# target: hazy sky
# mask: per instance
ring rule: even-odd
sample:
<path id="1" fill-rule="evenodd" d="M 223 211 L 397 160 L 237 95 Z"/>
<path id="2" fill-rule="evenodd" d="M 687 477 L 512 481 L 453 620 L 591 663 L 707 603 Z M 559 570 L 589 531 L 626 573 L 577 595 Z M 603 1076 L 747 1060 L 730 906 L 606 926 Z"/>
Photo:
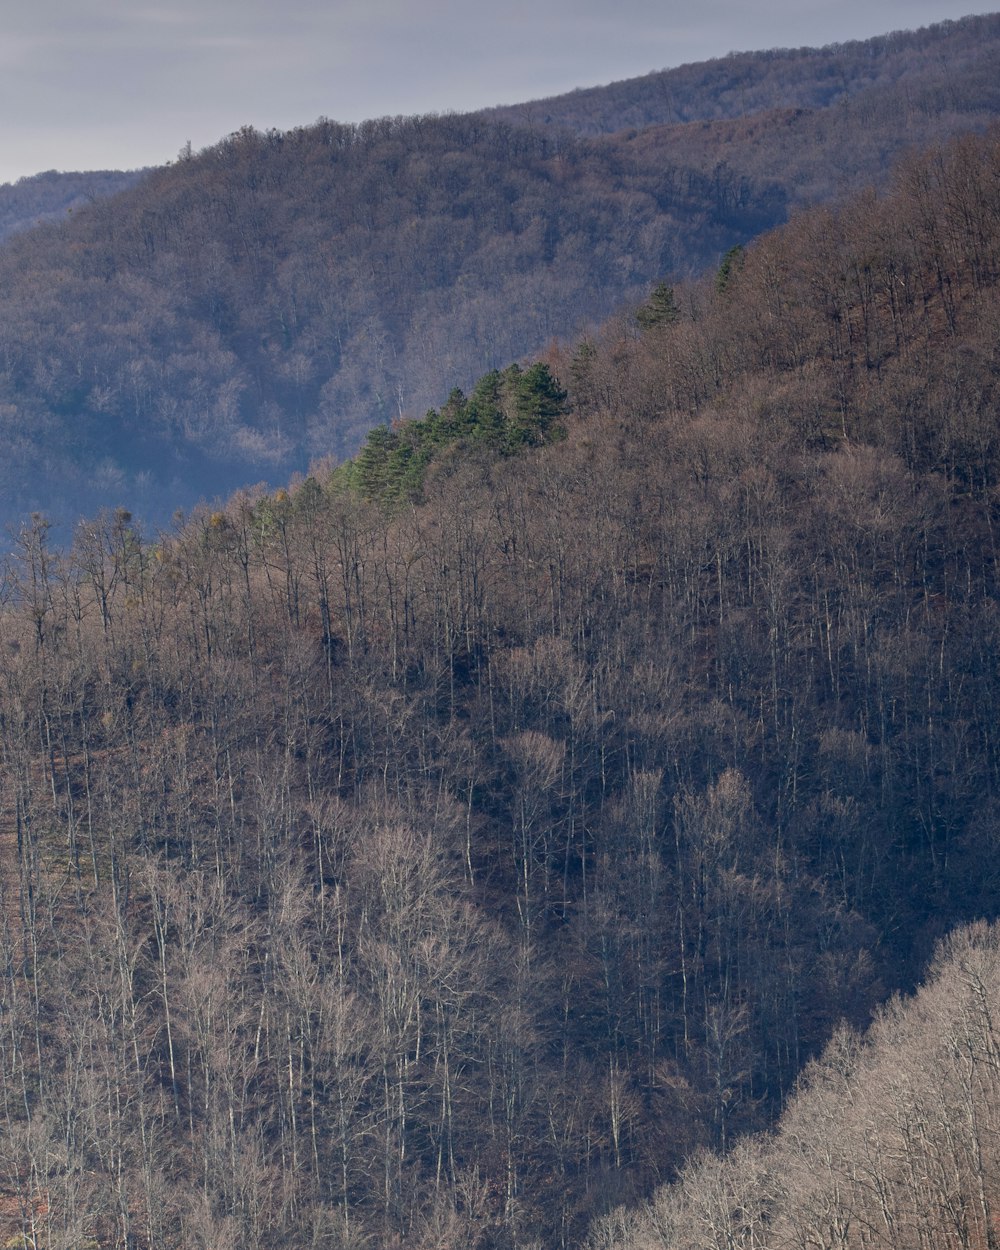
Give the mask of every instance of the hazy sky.
<path id="1" fill-rule="evenodd" d="M 0 93 L 4 121 L 0 143 L 0 182 L 48 169 L 128 168 L 170 161 L 189 139 L 197 150 L 246 124 L 284 129 L 326 116 L 346 122 L 387 114 L 471 109 L 497 103 L 514 103 L 741 50 L 826 44 L 993 10 L 966 0 L 647 0 L 207 0 L 0 0 Z"/>

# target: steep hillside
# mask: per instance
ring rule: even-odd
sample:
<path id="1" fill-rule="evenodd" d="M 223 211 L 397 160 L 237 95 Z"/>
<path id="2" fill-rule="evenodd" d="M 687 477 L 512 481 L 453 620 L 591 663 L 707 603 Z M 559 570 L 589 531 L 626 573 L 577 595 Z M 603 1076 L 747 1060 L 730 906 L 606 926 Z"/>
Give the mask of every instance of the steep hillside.
<path id="1" fill-rule="evenodd" d="M 587 1242 L 588 1250 L 759 1250 L 791 1249 L 809 1245 L 895 1249 L 903 1244 L 992 1246 L 1000 1210 L 1000 1037 L 994 1008 L 1000 994 L 1000 930 L 980 924 L 958 932 L 942 945 L 925 984 L 911 1001 L 894 1001 L 863 1040 L 845 1029 L 807 1071 L 802 1087 L 772 1137 L 743 1142 L 725 1159 L 709 1155 L 693 1161 L 677 1184 L 662 1191 L 642 1214 L 620 1210 L 598 1222 Z"/>
<path id="2" fill-rule="evenodd" d="M 624 301 L 637 301 L 664 274 L 677 278 L 714 267 L 728 250 L 787 217 L 787 207 L 880 181 L 901 149 L 984 125 L 997 111 L 997 22 L 980 19 L 846 50 L 858 90 L 822 109 L 787 110 L 786 76 L 811 81 L 828 53 L 733 58 L 703 70 L 718 85 L 728 68 L 731 91 L 744 92 L 750 71 L 762 79 L 748 106 L 767 110 L 738 120 L 688 122 L 590 139 L 478 117 L 387 119 L 351 128 L 326 122 L 284 134 L 243 131 L 198 155 L 157 171 L 126 193 L 73 213 L 72 221 L 19 235 L 0 252 L 0 425 L 6 452 L 0 479 L 8 517 L 36 508 L 71 523 L 80 510 L 121 503 L 153 520 L 262 476 L 278 480 L 316 456 L 354 452 L 369 428 L 439 403 L 443 377 L 459 386 L 604 318 Z"/>
<path id="3" fill-rule="evenodd" d="M 157 509 L 194 502 L 200 494 L 304 466 L 312 455 L 353 451 L 371 425 L 424 409 L 437 398 L 442 375 L 463 383 L 638 295 L 661 270 L 692 272 L 783 214 L 782 192 L 662 163 L 623 162 L 613 147 L 558 140 L 469 117 L 383 120 L 352 128 L 328 123 L 288 134 L 241 132 L 199 156 L 153 173 L 130 192 L 75 214 L 72 222 L 14 238 L 0 254 L 0 422 L 9 451 L 3 482 L 7 499 L 47 510 L 57 493 L 71 505 L 120 499 Z"/>
<path id="4" fill-rule="evenodd" d="M 887 990 L 915 984 L 937 939 L 957 923 L 998 914 L 1000 631 L 996 538 L 1000 517 L 1000 133 L 909 161 L 886 194 L 803 215 L 729 259 L 713 280 L 656 290 L 641 310 L 530 367 L 493 371 L 422 419 L 370 435 L 355 464 L 199 511 L 155 543 L 122 511 L 96 516 L 59 552 L 41 519 L 20 532 L 5 568 L 0 617 L 0 1089 L 0 1234 L 42 1245 L 270 1250 L 277 1246 L 579 1247 L 594 1218 L 648 1199 L 702 1147 L 724 1148 L 773 1120 L 843 1020 L 860 1027 Z M 928 1193 L 960 1216 L 969 1188 L 943 1172 Z M 967 1118 L 933 1140 L 965 1143 L 976 1100 L 954 1101 Z M 828 1191 L 787 1211 L 800 1233 Z M 823 1146 L 856 1160 L 851 1124 Z M 890 1180 L 907 1201 L 920 1189 L 897 1166 Z M 990 1226 L 990 1206 L 968 1213 L 968 1230 Z"/>

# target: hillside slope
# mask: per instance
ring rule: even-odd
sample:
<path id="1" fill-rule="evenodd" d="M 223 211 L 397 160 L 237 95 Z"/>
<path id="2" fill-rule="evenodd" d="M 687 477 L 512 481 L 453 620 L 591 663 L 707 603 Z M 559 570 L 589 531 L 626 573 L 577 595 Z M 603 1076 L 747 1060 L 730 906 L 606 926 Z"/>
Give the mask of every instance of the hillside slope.
<path id="1" fill-rule="evenodd" d="M 786 217 L 789 206 L 879 182 L 900 150 L 985 124 L 997 111 L 997 23 L 984 19 L 902 38 L 906 72 L 876 43 L 851 50 L 852 65 L 867 55 L 874 69 L 848 101 L 804 111 L 775 108 L 789 97 L 767 56 L 722 62 L 709 77 L 762 70 L 753 118 L 663 126 L 590 139 L 478 117 L 387 119 L 352 128 L 326 122 L 284 134 L 241 131 L 209 150 L 151 174 L 129 191 L 76 212 L 70 222 L 21 234 L 0 250 L 0 428 L 7 452 L 0 480 L 7 519 L 35 508 L 71 523 L 80 511 L 121 502 L 152 520 L 261 476 L 280 479 L 315 456 L 352 453 L 369 428 L 440 402 L 442 381 L 468 387 L 477 376 L 596 323 L 624 301 L 637 301 L 663 275 L 678 277 L 713 267 L 725 252 Z M 806 52 L 778 61 L 814 75 L 818 55 Z"/>
<path id="2" fill-rule="evenodd" d="M 98 199 L 109 197 L 135 184 L 143 175 L 142 171 L 94 171 L 75 173 L 48 171 L 29 177 L 21 178 L 17 182 L 0 185 L 0 241 L 45 221 L 64 219 L 81 207 Z"/>
<path id="3" fill-rule="evenodd" d="M 743 1142 L 725 1160 L 709 1155 L 693 1161 L 677 1184 L 663 1190 L 641 1215 L 622 1209 L 598 1222 L 587 1242 L 588 1250 L 715 1250 L 719 1248 L 775 1250 L 813 1244 L 889 1248 L 915 1244 L 991 1246 L 1000 1206 L 998 1139 L 1000 1135 L 1000 1040 L 994 1008 L 1000 993 L 1000 931 L 981 924 L 956 932 L 943 945 L 915 998 L 891 1003 L 864 1039 L 844 1030 L 810 1069 L 774 1136 Z"/>
<path id="4" fill-rule="evenodd" d="M 255 475 L 287 473 L 313 455 L 354 450 L 369 427 L 436 401 L 442 376 L 464 383 L 581 323 L 606 315 L 621 298 L 641 295 L 651 272 L 694 270 L 713 261 L 734 239 L 745 239 L 783 213 L 781 189 L 751 187 L 654 161 L 644 167 L 622 163 L 613 147 L 558 141 L 501 124 L 456 117 L 390 120 L 351 127 L 325 123 L 290 134 L 241 132 L 199 156 L 153 173 L 133 190 L 74 215 L 72 222 L 19 235 L 0 252 L 0 423 L 11 451 L 3 479 L 7 498 L 42 508 L 59 477 L 71 501 L 121 499 L 143 503 L 191 503 L 202 492 L 233 487 Z"/>
<path id="5" fill-rule="evenodd" d="M 860 1027 L 886 991 L 915 984 L 937 939 L 959 922 L 998 915 L 1000 619 L 996 537 L 1000 521 L 1000 133 L 910 161 L 886 193 L 804 215 L 731 258 L 724 277 L 659 294 L 642 326 L 630 315 L 533 368 L 491 374 L 420 422 L 369 439 L 358 465 L 204 509 L 152 543 L 123 511 L 93 517 L 60 552 L 41 519 L 18 534 L 0 605 L 0 834 L 9 859 L 0 878 L 0 1086 L 18 1094 L 0 1103 L 0 1233 L 44 1244 L 156 1247 L 405 1244 L 483 1250 L 579 1246 L 594 1218 L 649 1197 L 702 1146 L 723 1148 L 771 1122 L 843 1020 Z"/>
<path id="6" fill-rule="evenodd" d="M 1000 14 L 993 13 L 940 23 L 915 31 L 899 31 L 869 40 L 840 43 L 820 48 L 776 49 L 769 52 L 743 53 L 653 73 L 599 87 L 584 88 L 560 96 L 486 110 L 485 115 L 520 125 L 528 124 L 565 128 L 579 134 L 595 135 L 659 125 L 744 118 L 773 109 L 825 109 L 846 104 L 859 95 L 944 93 L 954 100 L 971 99 L 996 93 L 996 43 L 1000 29 Z"/>

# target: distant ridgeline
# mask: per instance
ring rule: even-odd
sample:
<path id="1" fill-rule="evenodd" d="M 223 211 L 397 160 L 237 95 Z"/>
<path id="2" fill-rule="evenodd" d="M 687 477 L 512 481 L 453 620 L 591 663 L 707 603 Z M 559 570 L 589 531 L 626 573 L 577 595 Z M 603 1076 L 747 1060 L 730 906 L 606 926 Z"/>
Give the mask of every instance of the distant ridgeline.
<path id="1" fill-rule="evenodd" d="M 563 429 L 558 420 L 564 414 L 567 394 L 544 363 L 538 362 L 523 370 L 515 363 L 503 371 L 491 370 L 479 380 L 469 398 L 456 387 L 440 410 L 431 409 L 423 419 L 404 420 L 392 426 L 380 425 L 371 430 L 360 453 L 334 471 L 332 483 L 345 485 L 372 500 L 392 503 L 420 495 L 429 465 L 451 449 L 479 446 L 504 456 L 563 437 Z"/>
<path id="2" fill-rule="evenodd" d="M 22 523 L 38 510 L 67 526 L 106 507 L 124 506 L 150 525 L 168 525 L 173 513 L 258 480 L 282 482 L 318 457 L 355 457 L 372 427 L 441 402 L 443 377 L 468 391 L 486 370 L 537 357 L 549 343 L 574 341 L 647 296 L 654 280 L 677 285 L 718 269 L 720 260 L 809 204 L 841 202 L 853 189 L 884 187 L 903 153 L 970 131 L 985 131 L 1000 115 L 1000 14 L 863 43 L 734 56 L 488 114 L 382 118 L 345 126 L 325 119 L 286 131 L 245 128 L 120 187 L 115 174 L 43 175 L 0 190 L 0 525 Z M 375 436 L 360 465 L 389 474 L 381 486 L 405 491 L 439 449 L 435 422 L 418 421 Z M 526 434 L 507 398 L 503 430 L 449 403 L 439 419 L 473 422 L 461 436 L 515 447 Z M 673 314 L 653 300 L 639 324 L 642 329 Z M 906 293 L 895 283 L 880 297 L 899 301 Z"/>

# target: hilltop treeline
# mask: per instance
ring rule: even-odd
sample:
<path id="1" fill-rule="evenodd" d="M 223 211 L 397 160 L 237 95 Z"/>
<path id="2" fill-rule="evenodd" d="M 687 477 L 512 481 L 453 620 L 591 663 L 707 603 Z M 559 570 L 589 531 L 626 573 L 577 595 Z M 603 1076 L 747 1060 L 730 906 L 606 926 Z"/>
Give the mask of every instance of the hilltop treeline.
<path id="1" fill-rule="evenodd" d="M 536 368 L 505 372 L 392 435 L 399 447 L 433 447 L 415 483 L 399 459 L 392 473 L 322 472 L 273 494 L 243 493 L 150 542 L 123 510 L 81 524 L 71 549 L 56 550 L 41 516 L 19 533 L 0 615 L 0 838 L 4 865 L 0 971 L 1 1181 L 6 1232 L 53 1246 L 179 1247 L 579 1245 L 592 1218 L 651 1194 L 700 1147 L 725 1147 L 772 1119 L 842 1019 L 860 1026 L 889 988 L 913 984 L 938 937 L 964 918 L 996 915 L 998 750 L 997 430 L 1000 135 L 911 161 L 886 196 L 806 215 L 733 257 L 717 280 L 655 292 L 644 308 Z M 547 413 L 546 436 L 512 440 L 528 397 Z M 492 393 L 505 436 L 477 438 Z"/>
<path id="2" fill-rule="evenodd" d="M 418 416 L 441 399 L 442 381 L 468 389 L 475 379 L 603 319 L 664 275 L 675 281 L 714 268 L 727 250 L 784 220 L 790 206 L 836 197 L 884 179 L 889 162 L 903 149 L 984 125 L 998 114 L 998 22 L 983 17 L 901 38 L 816 53 L 759 54 L 675 72 L 683 79 L 706 77 L 703 106 L 631 120 L 627 101 L 644 96 L 646 80 L 602 93 L 622 134 L 586 137 L 501 115 L 381 119 L 350 127 L 326 121 L 287 132 L 245 130 L 148 175 L 133 189 L 76 211 L 70 221 L 20 234 L 0 251 L 0 431 L 6 448 L 0 481 L 9 520 L 60 499 L 63 525 L 103 505 L 124 505 L 156 521 L 259 476 L 280 482 L 318 455 L 353 455 L 371 427 Z"/>
<path id="3" fill-rule="evenodd" d="M 995 110 L 997 85 L 995 44 L 1000 27 L 1000 14 L 993 13 L 944 22 L 914 31 L 898 31 L 867 40 L 837 43 L 818 48 L 777 48 L 765 52 L 741 53 L 660 71 L 599 87 L 581 88 L 560 96 L 485 110 L 484 115 L 514 123 L 561 128 L 591 136 L 654 126 L 739 119 L 774 110 L 824 110 L 834 106 L 849 110 L 857 97 L 865 97 L 869 123 L 892 97 L 896 106 L 944 95 L 960 108 L 963 94 L 968 103 L 977 96 Z"/>

